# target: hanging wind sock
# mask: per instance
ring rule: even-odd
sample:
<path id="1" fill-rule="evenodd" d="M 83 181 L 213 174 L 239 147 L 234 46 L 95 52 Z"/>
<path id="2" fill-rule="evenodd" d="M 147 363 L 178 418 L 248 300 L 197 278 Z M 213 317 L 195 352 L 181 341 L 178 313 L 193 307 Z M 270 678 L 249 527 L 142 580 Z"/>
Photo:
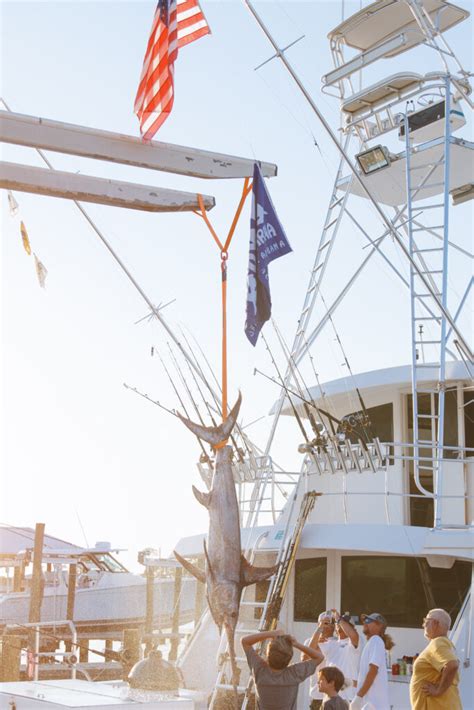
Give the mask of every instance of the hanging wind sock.
<path id="1" fill-rule="evenodd" d="M 33 254 L 35 261 L 35 266 L 38 279 L 41 288 L 45 288 L 45 282 L 48 272 L 46 268 L 38 258 L 35 253 Z"/>
<path id="2" fill-rule="evenodd" d="M 253 189 L 251 215 L 249 260 L 248 271 L 248 284 L 245 332 L 251 344 L 255 346 L 261 329 L 266 321 L 270 319 L 271 313 L 271 300 L 269 287 L 268 264 L 274 260 L 292 251 L 282 226 L 277 216 L 262 175 L 257 163 L 255 163 L 253 178 Z"/>
<path id="3" fill-rule="evenodd" d="M 20 224 L 20 229 L 22 238 L 23 246 L 27 254 L 30 255 L 32 253 L 28 235 L 26 228 L 22 220 Z"/>
<path id="4" fill-rule="evenodd" d="M 10 190 L 8 190 L 7 195 L 9 207 L 10 214 L 13 218 L 14 217 L 16 216 L 19 210 L 19 206 L 13 194 Z"/>

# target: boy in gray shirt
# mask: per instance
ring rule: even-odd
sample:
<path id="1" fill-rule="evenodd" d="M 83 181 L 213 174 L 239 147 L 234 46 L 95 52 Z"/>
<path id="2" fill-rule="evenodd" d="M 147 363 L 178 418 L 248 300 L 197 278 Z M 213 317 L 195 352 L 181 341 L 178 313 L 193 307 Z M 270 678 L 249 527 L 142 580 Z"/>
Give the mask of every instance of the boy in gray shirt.
<path id="1" fill-rule="evenodd" d="M 343 674 L 340 669 L 334 666 L 327 666 L 319 671 L 318 684 L 318 690 L 327 697 L 323 700 L 322 707 L 323 710 L 348 710 L 349 706 L 348 702 L 340 697 L 338 693 L 344 685 L 345 679 Z"/>
<path id="2" fill-rule="evenodd" d="M 298 689 L 299 684 L 314 673 L 318 664 L 323 660 L 323 655 L 319 648 L 311 648 L 299 643 L 296 639 L 280 630 L 271 631 L 252 634 L 243 637 L 241 643 L 255 682 L 257 707 L 261 710 L 296 710 Z M 267 656 L 266 660 L 257 654 L 252 645 L 271 639 L 267 649 Z M 295 648 L 309 656 L 309 660 L 289 665 Z"/>

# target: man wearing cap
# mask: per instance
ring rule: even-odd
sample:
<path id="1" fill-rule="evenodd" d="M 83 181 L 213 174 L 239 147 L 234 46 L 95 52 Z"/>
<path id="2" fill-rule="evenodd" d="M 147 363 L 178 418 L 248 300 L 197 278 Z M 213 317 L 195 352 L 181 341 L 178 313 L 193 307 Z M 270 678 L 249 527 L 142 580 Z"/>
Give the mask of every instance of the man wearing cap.
<path id="1" fill-rule="evenodd" d="M 333 666 L 339 668 L 343 674 L 348 684 L 340 693 L 342 698 L 350 701 L 354 695 L 355 689 L 353 684 L 357 678 L 360 645 L 359 640 L 359 635 L 353 624 L 349 613 L 342 615 L 335 608 L 318 615 L 318 626 L 312 637 L 306 644 L 313 648 L 319 647 L 325 657 L 319 666 L 315 675 L 310 681 L 310 692 L 311 710 L 317 710 L 322 704 L 323 696 L 318 687 L 318 673 L 323 667 Z M 336 629 L 337 636 L 333 636 Z"/>
<path id="2" fill-rule="evenodd" d="M 331 657 L 336 648 L 336 644 L 337 640 L 334 635 L 335 629 L 335 619 L 332 610 L 321 612 L 318 617 L 318 625 L 311 638 L 305 641 L 305 645 L 313 649 L 320 649 L 324 657 L 318 666 L 315 673 L 310 679 L 310 693 L 309 691 L 310 710 L 318 710 L 321 708 L 324 696 L 318 689 L 318 671 L 329 664 L 327 659 Z M 306 660 L 308 656 L 302 653 L 302 660 Z"/>
<path id="3" fill-rule="evenodd" d="M 423 621 L 424 635 L 430 642 L 415 661 L 410 686 L 410 701 L 413 710 L 463 710 L 458 689 L 459 675 L 458 671 L 459 663 L 455 654 L 455 648 L 447 636 L 451 623 L 451 616 L 444 609 L 431 609 Z"/>
<path id="4" fill-rule="evenodd" d="M 386 643 L 392 643 L 390 637 L 384 635 L 387 623 L 384 617 L 379 612 L 363 616 L 363 632 L 368 640 L 361 657 L 356 694 L 350 705 L 350 710 L 390 710 L 388 690 L 388 679 L 386 665 Z"/>

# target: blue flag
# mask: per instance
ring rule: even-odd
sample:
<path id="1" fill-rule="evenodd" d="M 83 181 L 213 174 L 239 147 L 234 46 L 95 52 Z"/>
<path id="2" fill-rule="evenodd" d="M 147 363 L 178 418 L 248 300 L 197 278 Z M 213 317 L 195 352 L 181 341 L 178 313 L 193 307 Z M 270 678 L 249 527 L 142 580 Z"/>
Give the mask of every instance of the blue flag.
<path id="1" fill-rule="evenodd" d="M 262 175 L 257 163 L 254 165 L 253 186 L 248 274 L 248 285 L 246 315 L 245 332 L 251 344 L 255 346 L 262 326 L 271 317 L 271 300 L 269 287 L 268 264 L 274 260 L 292 251 L 282 226 L 277 216 Z"/>

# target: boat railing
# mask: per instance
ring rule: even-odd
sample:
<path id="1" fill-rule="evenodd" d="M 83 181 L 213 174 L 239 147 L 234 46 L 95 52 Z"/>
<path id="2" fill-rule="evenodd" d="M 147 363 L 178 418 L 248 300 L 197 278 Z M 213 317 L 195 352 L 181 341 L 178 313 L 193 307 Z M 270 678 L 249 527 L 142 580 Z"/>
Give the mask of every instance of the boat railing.
<path id="1" fill-rule="evenodd" d="M 22 632 L 30 630 L 33 634 L 33 648 L 27 650 L 27 673 L 31 680 L 38 681 L 39 677 L 39 667 L 41 658 L 54 658 L 55 663 L 63 664 L 70 668 L 72 680 L 76 678 L 78 657 L 78 637 L 76 628 L 74 624 L 71 620 L 61 620 L 53 622 L 55 629 L 63 627 L 69 629 L 70 639 L 70 649 L 63 651 L 57 649 L 45 651 L 40 651 L 42 627 L 47 627 L 47 631 L 44 632 L 45 638 L 51 639 L 51 621 L 37 622 L 33 622 L 21 624 L 8 624 L 8 631 L 11 633 L 16 628 L 21 629 Z M 80 670 L 83 672 L 87 675 L 86 671 Z"/>

